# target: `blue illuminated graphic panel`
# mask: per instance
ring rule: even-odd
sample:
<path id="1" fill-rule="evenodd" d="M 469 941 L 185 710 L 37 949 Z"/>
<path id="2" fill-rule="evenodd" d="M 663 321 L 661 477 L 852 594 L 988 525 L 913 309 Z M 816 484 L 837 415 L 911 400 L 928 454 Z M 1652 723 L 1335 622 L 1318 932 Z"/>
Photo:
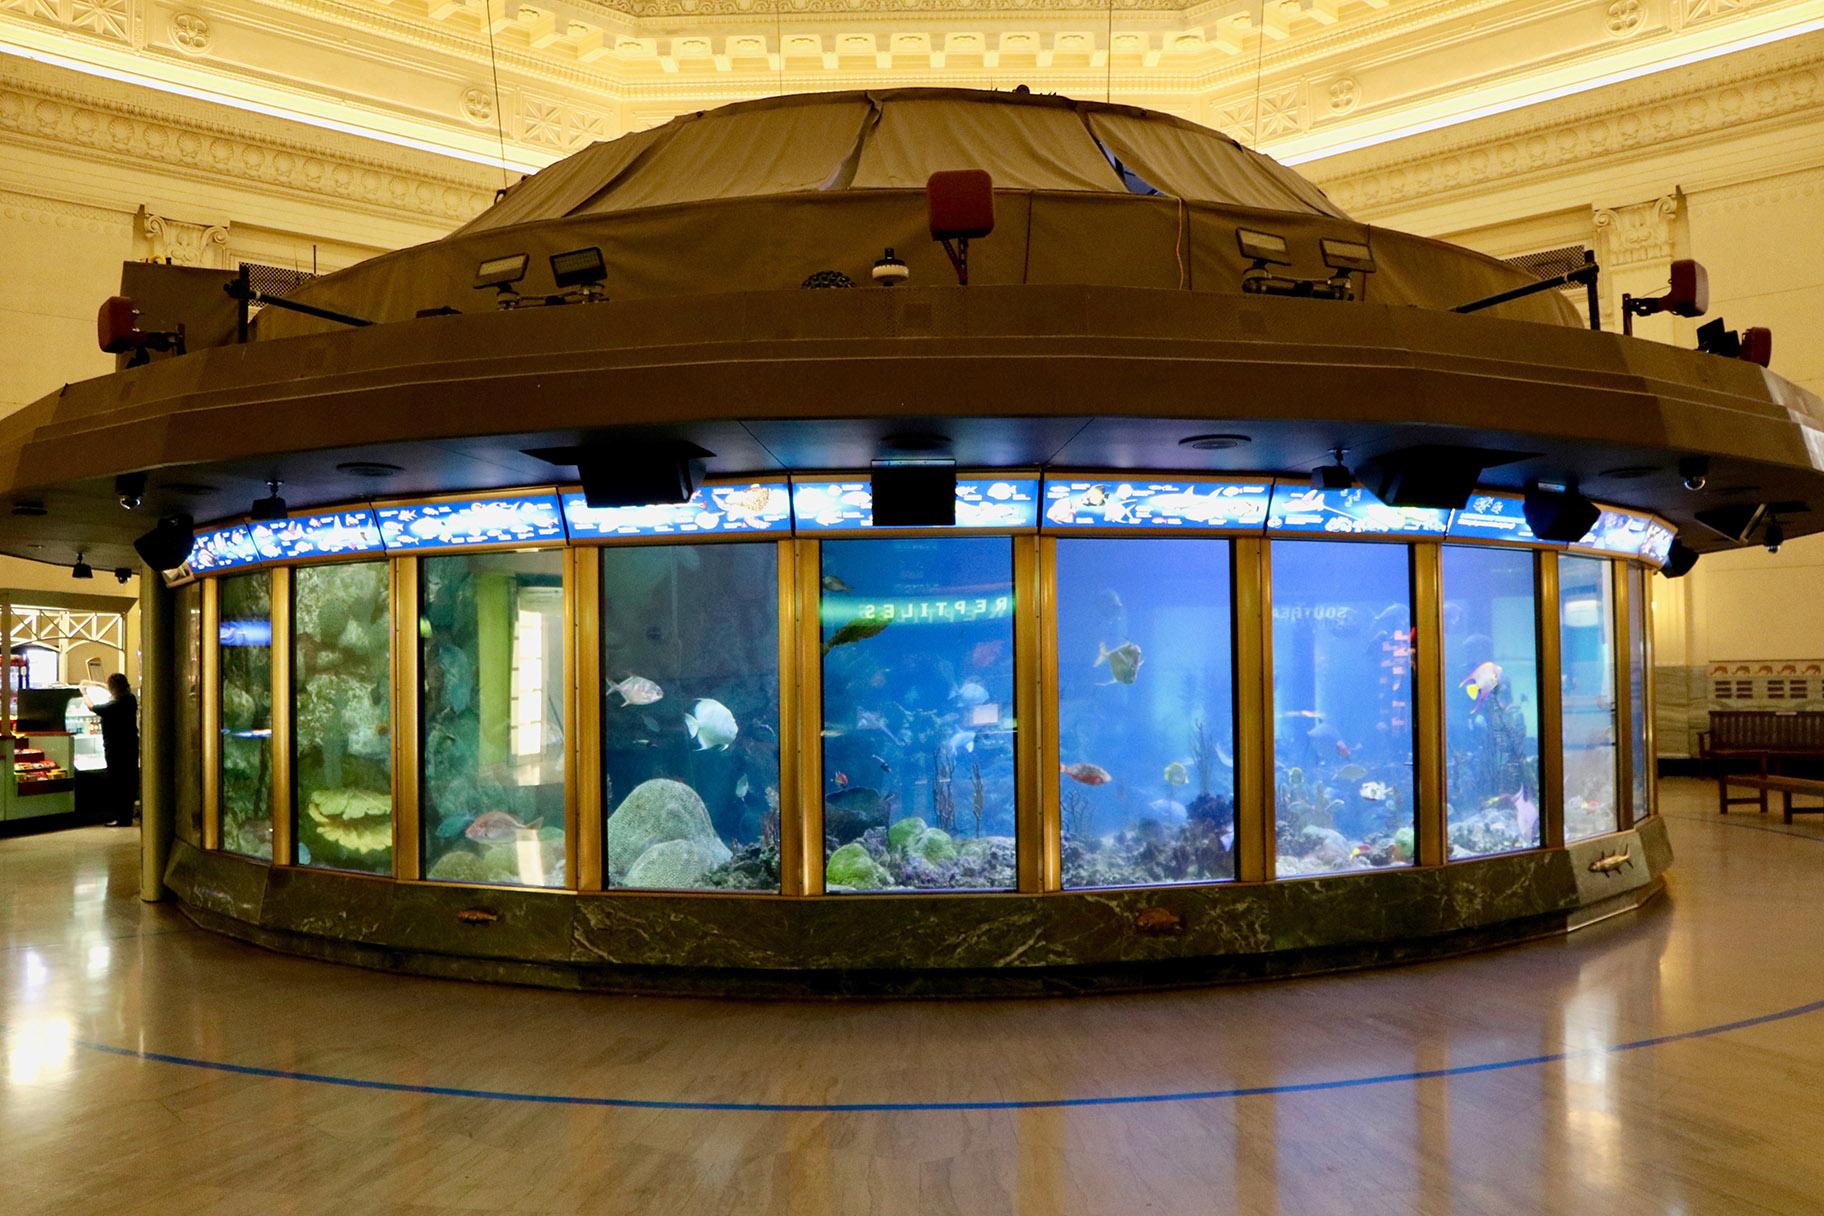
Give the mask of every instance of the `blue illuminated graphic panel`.
<path id="1" fill-rule="evenodd" d="M 968 529 L 1023 530 L 1037 527 L 1039 487 L 1038 479 L 1030 477 L 958 480 L 955 528 Z M 870 528 L 872 524 L 872 498 L 867 479 L 839 481 L 793 481 L 793 497 L 797 528 L 800 532 L 841 531 Z"/>
<path id="2" fill-rule="evenodd" d="M 1506 541 L 1529 544 L 1549 544 L 1538 539 L 1532 532 L 1524 517 L 1523 499 L 1515 496 L 1477 493 L 1471 496 L 1464 508 L 1452 513 L 1447 532 L 1451 539 Z"/>
<path id="3" fill-rule="evenodd" d="M 1266 526 L 1271 531 L 1320 533 L 1336 535 L 1400 535 L 1441 536 L 1446 533 L 1449 512 L 1441 509 L 1388 507 L 1363 487 L 1340 490 L 1316 489 L 1293 483 L 1276 484 Z"/>
<path id="4" fill-rule="evenodd" d="M 192 552 L 186 564 L 189 569 L 198 574 L 210 573 L 258 563 L 263 560 L 253 541 L 249 528 L 245 525 L 238 524 L 198 533 Z"/>
<path id="5" fill-rule="evenodd" d="M 1610 554 L 1629 556 L 1638 556 L 1648 538 L 1649 517 L 1604 506 L 1596 524 L 1574 547 Z"/>
<path id="6" fill-rule="evenodd" d="M 478 546 L 560 544 L 566 539 L 556 494 L 547 492 L 504 497 L 451 501 L 375 509 L 386 550 L 394 552 L 458 549 Z"/>
<path id="7" fill-rule="evenodd" d="M 1044 525 L 1049 529 L 1088 527 L 1180 528 L 1261 530 L 1267 519 L 1272 490 L 1271 482 L 1233 483 L 1144 481 L 1046 480 Z"/>
<path id="8" fill-rule="evenodd" d="M 607 539 L 649 536 L 679 536 L 789 532 L 791 527 L 790 493 L 783 483 L 750 483 L 699 487 L 687 503 L 605 508 L 589 508 L 582 493 L 563 494 L 563 515 L 572 540 Z"/>
<path id="9" fill-rule="evenodd" d="M 1671 527 L 1656 520 L 1649 520 L 1639 553 L 1641 557 L 1657 566 L 1662 566 L 1667 562 L 1671 545 L 1676 537 L 1676 531 Z"/>
<path id="10" fill-rule="evenodd" d="M 284 520 L 254 522 L 248 526 L 254 547 L 264 560 L 295 560 L 322 557 L 336 557 L 382 552 L 381 536 L 370 510 L 366 507 L 345 511 L 292 517 Z"/>

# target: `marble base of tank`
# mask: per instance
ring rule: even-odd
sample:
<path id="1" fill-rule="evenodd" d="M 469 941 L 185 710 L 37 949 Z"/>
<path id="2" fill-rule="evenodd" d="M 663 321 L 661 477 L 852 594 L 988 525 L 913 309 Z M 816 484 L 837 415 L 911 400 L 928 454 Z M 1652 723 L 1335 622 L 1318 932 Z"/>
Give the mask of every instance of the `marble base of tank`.
<path id="1" fill-rule="evenodd" d="M 176 843 L 167 884 L 198 925 L 275 950 L 330 961 L 422 975 L 584 990 L 774 996 L 906 995 L 999 996 L 1122 990 L 1279 977 L 1440 957 L 1573 930 L 1645 903 L 1660 891 L 1672 853 L 1662 821 L 1653 817 L 1632 829 L 1551 851 L 1505 855 L 1428 869 L 1413 868 L 1271 882 L 1039 894 L 936 894 L 787 898 L 749 895 L 630 892 L 587 894 L 401 882 L 303 868 L 273 867 Z M 1592 871 L 1592 862 L 1625 851 L 1628 864 Z"/>

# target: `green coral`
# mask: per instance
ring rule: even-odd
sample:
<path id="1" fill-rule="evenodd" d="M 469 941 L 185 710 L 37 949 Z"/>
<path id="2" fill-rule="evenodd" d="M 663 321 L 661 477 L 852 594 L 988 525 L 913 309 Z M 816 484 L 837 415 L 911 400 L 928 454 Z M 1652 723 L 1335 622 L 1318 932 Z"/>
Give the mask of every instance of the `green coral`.
<path id="1" fill-rule="evenodd" d="M 826 883 L 828 887 L 856 890 L 877 890 L 890 885 L 891 878 L 887 871 L 877 863 L 860 842 L 851 842 L 842 846 L 829 855 L 826 865 Z"/>
<path id="2" fill-rule="evenodd" d="M 956 860 L 958 853 L 950 835 L 939 828 L 931 828 L 919 834 L 912 842 L 908 852 L 934 864 L 940 864 Z"/>
<path id="3" fill-rule="evenodd" d="M 888 843 L 891 850 L 904 851 L 923 833 L 928 830 L 928 824 L 920 817 L 907 817 L 894 822 L 888 829 Z"/>
<path id="4" fill-rule="evenodd" d="M 717 835 L 702 798 L 687 784 L 664 778 L 653 778 L 637 786 L 606 821 L 606 848 L 610 877 L 615 883 L 625 883 L 632 866 L 654 845 L 667 841 L 695 841 L 713 856 L 712 866 L 729 861 L 730 851 Z"/>

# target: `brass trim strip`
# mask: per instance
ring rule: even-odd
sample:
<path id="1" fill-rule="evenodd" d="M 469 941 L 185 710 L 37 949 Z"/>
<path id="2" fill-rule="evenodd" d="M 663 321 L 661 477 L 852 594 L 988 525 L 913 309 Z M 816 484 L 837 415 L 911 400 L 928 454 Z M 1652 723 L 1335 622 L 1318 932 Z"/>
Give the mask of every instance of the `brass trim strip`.
<path id="1" fill-rule="evenodd" d="M 782 786 L 781 859 L 783 880 L 789 857 L 791 872 L 787 894 L 812 896 L 824 894 L 825 882 L 822 789 L 822 645 L 820 612 L 821 568 L 820 542 L 815 540 L 793 540 L 795 592 L 790 610 L 796 662 L 797 715 L 795 721 L 798 757 L 797 787 L 792 802 L 785 802 Z M 781 731 L 782 742 L 789 735 Z"/>
<path id="2" fill-rule="evenodd" d="M 1537 660 L 1541 677 L 1539 691 L 1540 810 L 1543 848 L 1559 848 L 1565 844 L 1561 649 L 1558 553 L 1542 549 L 1535 554 Z"/>
<path id="3" fill-rule="evenodd" d="M 1012 537 L 1014 629 L 1016 748 L 1016 781 L 1015 828 L 1017 890 L 1027 894 L 1061 889 L 1060 834 L 1060 807 L 1055 764 L 1046 768 L 1044 756 L 1057 754 L 1055 715 L 1045 712 L 1047 689 L 1056 696 L 1055 625 L 1046 630 L 1047 615 L 1055 601 L 1055 541 L 1032 536 Z"/>
<path id="4" fill-rule="evenodd" d="M 1654 570 L 1643 567 L 1641 582 L 1643 597 L 1642 617 L 1644 650 L 1643 694 L 1645 698 L 1643 718 L 1646 754 L 1647 792 L 1648 803 L 1646 815 L 1657 814 L 1659 805 L 1656 711 L 1658 698 L 1654 609 L 1657 585 Z"/>
<path id="5" fill-rule="evenodd" d="M 1636 811 L 1633 805 L 1632 754 L 1632 692 L 1631 685 L 1632 623 L 1630 619 L 1631 567 L 1626 563 L 1611 563 L 1609 575 L 1612 590 L 1614 651 L 1611 658 L 1614 686 L 1612 706 L 1614 721 L 1616 784 L 1615 810 L 1617 827 L 1624 829 L 1633 825 Z"/>
<path id="6" fill-rule="evenodd" d="M 805 895 L 806 845 L 801 815 L 794 813 L 801 805 L 804 779 L 799 753 L 800 679 L 797 632 L 798 557 L 795 542 L 789 539 L 776 541 L 776 642 L 779 689 L 778 773 L 778 844 L 780 855 L 780 893 L 795 896 Z"/>
<path id="7" fill-rule="evenodd" d="M 1441 866 L 1448 858 L 1445 713 L 1445 677 L 1443 667 L 1443 596 L 1442 545 L 1423 541 L 1409 546 L 1413 630 L 1412 715 L 1414 723 L 1417 859 L 1419 866 Z"/>
<path id="8" fill-rule="evenodd" d="M 600 549 L 567 549 L 565 567 L 566 658 L 566 829 L 567 885 L 578 891 L 601 891 L 605 885 L 604 857 L 605 809 L 602 751 L 602 659 L 600 633 L 602 562 Z"/>
<path id="9" fill-rule="evenodd" d="M 421 659 L 417 624 L 419 616 L 419 564 L 415 555 L 390 559 L 390 630 L 394 681 L 391 701 L 394 821 L 394 876 L 412 881 L 422 877 L 421 707 Z"/>
<path id="10" fill-rule="evenodd" d="M 283 566 L 271 569 L 271 637 L 270 658 L 272 693 L 270 746 L 271 750 L 272 860 L 275 865 L 296 864 L 295 794 L 294 777 L 295 743 L 293 733 L 294 709 L 293 669 L 294 665 L 293 595 L 295 590 L 295 577 L 292 568 Z"/>
<path id="11" fill-rule="evenodd" d="M 1268 881 L 1276 871 L 1273 804 L 1275 800 L 1273 743 L 1268 727 L 1272 703 L 1271 564 L 1269 541 L 1241 537 L 1233 542 L 1232 562 L 1235 766 L 1235 838 L 1236 878 L 1243 881 Z"/>
<path id="12" fill-rule="evenodd" d="M 221 828 L 220 777 L 221 749 L 219 621 L 219 582 L 213 578 L 201 581 L 200 689 L 200 747 L 202 818 L 202 843 L 205 850 L 220 850 L 222 836 Z"/>

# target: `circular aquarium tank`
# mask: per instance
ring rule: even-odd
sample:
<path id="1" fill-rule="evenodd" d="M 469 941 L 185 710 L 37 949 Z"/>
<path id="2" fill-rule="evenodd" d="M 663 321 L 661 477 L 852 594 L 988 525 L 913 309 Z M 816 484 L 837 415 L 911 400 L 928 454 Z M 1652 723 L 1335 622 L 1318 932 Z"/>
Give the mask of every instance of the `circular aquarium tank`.
<path id="1" fill-rule="evenodd" d="M 219 326 L 223 282 L 160 306 L 192 317 L 190 349 L 79 383 L 15 416 L 0 550 L 111 566 L 146 560 L 147 857 L 198 924 L 282 950 L 387 969 L 587 988 L 795 994 L 1056 992 L 1203 982 L 1403 961 L 1570 930 L 1652 898 L 1671 859 L 1653 788 L 1652 586 L 1710 550 L 1757 542 L 1771 512 L 1788 537 L 1817 529 L 1819 400 L 1755 365 L 1590 329 L 1570 296 L 1478 253 L 1349 221 L 1310 183 L 1209 129 L 1128 107 L 1001 93 L 907 89 L 734 104 L 591 147 L 521 182 L 450 238 L 364 262 Z M 1680 464 L 1701 456 L 1722 492 L 1684 490 Z"/>

